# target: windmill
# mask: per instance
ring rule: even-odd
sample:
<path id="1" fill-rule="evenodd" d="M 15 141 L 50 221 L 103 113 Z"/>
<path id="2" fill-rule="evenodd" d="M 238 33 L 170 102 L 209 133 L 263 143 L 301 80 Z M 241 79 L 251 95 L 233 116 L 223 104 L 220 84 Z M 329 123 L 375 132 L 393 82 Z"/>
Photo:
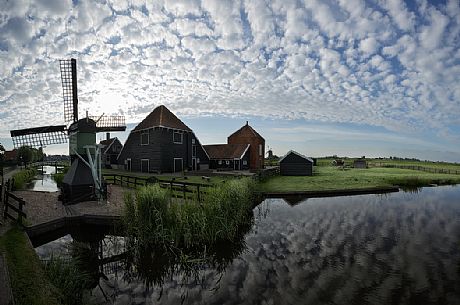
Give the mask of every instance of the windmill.
<path id="1" fill-rule="evenodd" d="M 64 204 L 70 204 L 93 199 L 100 199 L 105 192 L 101 174 L 101 145 L 96 144 L 96 132 L 122 131 L 126 129 L 124 116 L 103 116 L 96 117 L 87 115 L 82 119 L 78 119 L 77 73 L 76 68 L 76 60 L 72 59 L 60 60 L 60 67 L 64 106 L 64 118 L 65 124 L 30 128 L 10 131 L 14 147 L 28 146 L 36 148 L 56 144 L 69 143 L 69 153 L 71 161 L 71 165 L 63 180 L 61 197 Z"/>

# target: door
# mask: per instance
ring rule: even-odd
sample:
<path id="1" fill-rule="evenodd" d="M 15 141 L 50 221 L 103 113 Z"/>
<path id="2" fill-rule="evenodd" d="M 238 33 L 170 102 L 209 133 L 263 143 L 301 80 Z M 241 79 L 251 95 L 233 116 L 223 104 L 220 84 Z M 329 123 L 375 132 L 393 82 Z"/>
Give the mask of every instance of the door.
<path id="1" fill-rule="evenodd" d="M 197 170 L 197 162 L 196 158 L 192 158 L 192 170 Z"/>
<path id="2" fill-rule="evenodd" d="M 148 173 L 149 171 L 149 159 L 141 159 L 141 172 Z"/>
<path id="3" fill-rule="evenodd" d="M 126 169 L 127 171 L 131 171 L 132 167 L 132 164 L 131 159 L 126 159 Z"/>
<path id="4" fill-rule="evenodd" d="M 174 158 L 174 172 L 182 172 L 183 170 L 183 159 L 181 158 Z"/>
<path id="5" fill-rule="evenodd" d="M 234 170 L 239 170 L 240 168 L 240 161 L 239 159 L 235 159 L 234 162 Z"/>

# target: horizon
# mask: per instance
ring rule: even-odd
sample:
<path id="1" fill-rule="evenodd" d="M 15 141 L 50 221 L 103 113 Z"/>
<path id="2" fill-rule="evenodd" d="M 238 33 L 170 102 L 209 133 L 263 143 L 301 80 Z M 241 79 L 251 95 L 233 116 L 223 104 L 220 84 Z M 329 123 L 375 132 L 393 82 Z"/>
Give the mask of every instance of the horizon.
<path id="1" fill-rule="evenodd" d="M 131 129 L 159 105 L 163 104 L 192 129 L 203 144 L 225 143 L 228 136 L 247 122 L 265 138 L 267 147 L 280 156 L 291 150 L 310 156 L 388 157 L 393 156 L 460 163 L 460 7 L 459 0 L 423 2 L 413 1 L 306 1 L 218 1 L 205 0 L 161 1 L 153 4 L 146 1 L 56 1 L 0 2 L 0 65 L 0 143 L 8 150 L 13 149 L 9 130 L 63 124 L 63 102 L 58 59 L 77 58 L 78 91 L 80 115 L 87 111 L 92 115 L 125 115 L 128 127 L 126 132 L 113 134 L 124 143 Z M 45 147 L 46 154 L 68 154 L 68 144 Z"/>

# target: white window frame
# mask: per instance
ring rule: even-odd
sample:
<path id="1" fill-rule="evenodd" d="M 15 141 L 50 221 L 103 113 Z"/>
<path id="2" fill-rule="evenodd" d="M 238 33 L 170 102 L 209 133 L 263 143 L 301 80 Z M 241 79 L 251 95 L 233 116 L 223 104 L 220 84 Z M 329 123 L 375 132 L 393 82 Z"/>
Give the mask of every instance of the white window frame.
<path id="1" fill-rule="evenodd" d="M 222 160 L 218 160 L 218 165 L 222 165 Z"/>
<path id="2" fill-rule="evenodd" d="M 147 131 L 145 132 L 141 132 L 140 141 L 141 143 L 139 144 L 143 146 L 145 145 L 149 145 L 149 132 Z M 147 135 L 147 143 L 143 143 L 142 141 L 143 137 L 143 135 Z"/>
<path id="3" fill-rule="evenodd" d="M 183 133 L 177 131 L 173 131 L 173 143 L 176 144 L 182 144 L 183 142 Z M 176 143 L 175 138 L 175 134 L 180 134 L 180 142 L 177 141 Z"/>
<path id="4" fill-rule="evenodd" d="M 197 145 L 192 145 L 192 157 L 196 157 L 197 149 Z"/>
<path id="5" fill-rule="evenodd" d="M 262 144 L 259 144 L 259 156 L 262 156 L 263 154 L 263 148 Z"/>
<path id="6" fill-rule="evenodd" d="M 176 165 L 175 167 L 176 163 L 176 160 L 181 160 L 181 162 L 182 172 L 184 169 L 183 158 L 173 158 L 173 172 L 176 172 Z"/>
<path id="7" fill-rule="evenodd" d="M 225 163 L 226 165 L 230 165 L 230 161 L 228 160 L 226 160 Z"/>
<path id="8" fill-rule="evenodd" d="M 132 160 L 131 158 L 127 158 L 126 160 L 126 164 L 127 166 L 126 166 L 128 171 L 132 171 Z M 128 166 L 128 163 L 129 163 L 130 166 Z"/>
<path id="9" fill-rule="evenodd" d="M 145 173 L 149 173 L 150 165 L 150 160 L 148 159 L 141 159 L 141 162 L 140 171 L 143 172 L 142 162 L 144 161 L 148 161 L 147 166 L 147 172 Z"/>

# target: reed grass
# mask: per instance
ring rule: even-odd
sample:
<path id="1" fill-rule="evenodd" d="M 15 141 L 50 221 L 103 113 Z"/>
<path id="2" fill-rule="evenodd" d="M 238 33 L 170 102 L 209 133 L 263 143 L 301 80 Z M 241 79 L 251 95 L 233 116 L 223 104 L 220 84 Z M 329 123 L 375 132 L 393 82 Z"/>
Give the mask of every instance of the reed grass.
<path id="1" fill-rule="evenodd" d="M 209 188 L 201 203 L 193 199 L 181 201 L 173 199 L 170 191 L 161 188 L 157 185 L 149 185 L 138 190 L 134 196 L 130 193 L 125 195 L 125 206 L 124 223 L 127 235 L 140 246 L 162 245 L 164 249 L 175 251 L 180 248 L 200 248 L 205 245 L 211 245 L 217 241 L 234 239 L 237 235 L 240 227 L 252 219 L 251 211 L 253 203 L 254 183 L 251 179 L 229 180 L 225 183 Z"/>
<path id="2" fill-rule="evenodd" d="M 14 185 L 13 186 L 15 190 L 24 189 L 27 183 L 28 183 L 34 179 L 34 178 L 37 174 L 37 169 L 35 168 L 29 168 L 20 171 L 14 174 L 13 177 L 14 181 Z"/>

